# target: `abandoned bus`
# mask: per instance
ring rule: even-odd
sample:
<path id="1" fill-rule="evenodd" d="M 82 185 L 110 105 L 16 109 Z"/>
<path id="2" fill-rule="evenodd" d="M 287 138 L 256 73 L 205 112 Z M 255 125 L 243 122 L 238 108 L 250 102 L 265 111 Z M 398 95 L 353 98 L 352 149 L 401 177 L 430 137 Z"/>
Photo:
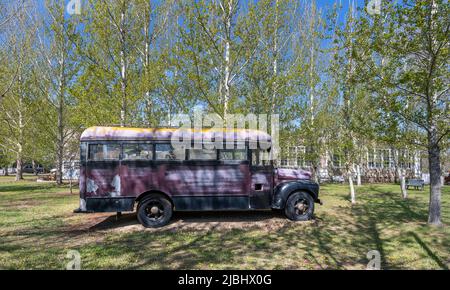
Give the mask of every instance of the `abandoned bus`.
<path id="1" fill-rule="evenodd" d="M 314 203 L 320 203 L 318 184 L 311 181 L 309 172 L 294 169 L 274 168 L 272 161 L 264 157 L 270 153 L 270 135 L 261 131 L 251 130 L 235 130 L 233 136 L 242 146 L 232 149 L 208 149 L 204 147 L 197 149 L 193 146 L 184 148 L 174 147 L 171 140 L 177 129 L 106 127 L 90 127 L 83 132 L 80 139 L 80 207 L 74 212 L 115 212 L 136 211 L 139 222 L 146 227 L 158 227 L 166 225 L 170 220 L 173 211 L 257 210 L 281 209 L 290 220 L 301 221 L 311 219 L 314 211 Z M 192 140 L 210 140 L 211 134 L 228 134 L 226 129 L 215 131 L 211 129 L 192 134 Z M 255 137 L 259 143 L 266 142 L 265 149 L 249 147 L 249 136 Z"/>

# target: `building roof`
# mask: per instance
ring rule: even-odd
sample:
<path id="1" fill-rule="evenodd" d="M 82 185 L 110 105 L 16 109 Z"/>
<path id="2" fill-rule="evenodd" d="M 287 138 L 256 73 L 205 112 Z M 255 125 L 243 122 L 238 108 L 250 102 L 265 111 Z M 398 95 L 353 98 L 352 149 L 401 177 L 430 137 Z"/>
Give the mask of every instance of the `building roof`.
<path id="1" fill-rule="evenodd" d="M 106 127 L 96 126 L 87 128 L 82 134 L 80 138 L 81 141 L 100 140 L 170 140 L 174 137 L 189 137 L 193 140 L 208 140 L 221 138 L 224 140 L 234 140 L 241 141 L 248 140 L 271 143 L 271 136 L 267 133 L 259 130 L 243 129 L 236 129 L 232 130 L 224 129 L 214 129 L 216 128 L 198 130 L 173 128 L 141 128 L 119 127 Z"/>

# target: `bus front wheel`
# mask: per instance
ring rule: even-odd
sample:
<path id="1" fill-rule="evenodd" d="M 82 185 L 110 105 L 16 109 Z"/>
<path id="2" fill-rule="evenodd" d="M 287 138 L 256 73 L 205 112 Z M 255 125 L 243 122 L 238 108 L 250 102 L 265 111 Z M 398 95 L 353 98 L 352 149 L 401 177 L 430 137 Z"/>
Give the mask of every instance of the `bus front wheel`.
<path id="1" fill-rule="evenodd" d="M 305 221 L 309 220 L 313 217 L 314 209 L 314 201 L 312 197 L 308 193 L 304 192 L 295 192 L 290 195 L 286 203 L 285 208 L 285 214 L 290 220 L 297 221 Z"/>
<path id="2" fill-rule="evenodd" d="M 137 217 L 139 222 L 145 227 L 150 227 L 155 228 L 164 226 L 168 224 L 171 218 L 173 210 L 172 209 L 172 205 L 168 199 L 162 195 L 158 194 L 152 194 L 140 201 L 137 208 Z"/>

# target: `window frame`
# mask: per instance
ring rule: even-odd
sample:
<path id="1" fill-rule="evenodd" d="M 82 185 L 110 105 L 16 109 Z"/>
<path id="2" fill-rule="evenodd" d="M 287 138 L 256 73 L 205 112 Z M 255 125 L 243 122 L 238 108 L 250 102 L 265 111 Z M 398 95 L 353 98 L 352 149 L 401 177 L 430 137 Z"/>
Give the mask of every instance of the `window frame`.
<path id="1" fill-rule="evenodd" d="M 93 141 L 95 142 L 91 142 L 87 143 L 86 157 L 86 161 L 89 162 L 120 162 L 122 159 L 122 143 L 120 142 L 106 141 Z M 100 145 L 105 146 L 114 145 L 118 145 L 120 150 L 118 158 L 110 159 L 104 159 L 104 158 L 100 160 L 96 159 L 90 159 L 90 155 L 91 149 L 90 149 L 92 145 Z"/>
<path id="2" fill-rule="evenodd" d="M 136 162 L 169 163 L 196 163 L 201 162 L 205 163 L 226 164 L 246 164 L 251 165 L 252 153 L 253 149 L 249 149 L 248 142 L 245 142 L 245 148 L 241 149 L 237 149 L 235 143 L 235 149 L 214 149 L 216 152 L 216 159 L 189 159 L 190 148 L 185 148 L 184 159 L 157 159 L 157 145 L 166 144 L 173 148 L 169 140 L 91 140 L 87 141 L 81 142 L 80 154 L 85 162 Z M 124 159 L 124 150 L 126 145 L 132 145 L 134 144 L 138 145 L 145 144 L 152 145 L 152 159 Z M 119 157 L 115 159 L 104 159 L 100 160 L 90 159 L 90 149 L 92 145 L 112 146 L 111 145 L 119 146 L 120 150 Z M 229 160 L 219 159 L 220 155 L 220 151 L 232 151 L 234 156 L 236 150 L 244 150 L 245 152 L 246 159 L 238 160 Z M 267 165 L 259 165 L 262 166 L 269 166 Z"/>
<path id="3" fill-rule="evenodd" d="M 250 165 L 253 167 L 268 167 L 273 165 L 273 160 L 261 160 L 261 156 L 260 152 L 266 152 L 270 155 L 272 149 L 263 149 L 257 148 L 259 149 L 255 149 L 247 150 L 247 155 L 249 159 Z M 281 159 L 280 162 L 281 166 L 289 166 L 289 159 Z M 253 154 L 254 152 L 257 160 L 258 161 L 261 161 L 261 164 L 257 164 L 260 162 L 257 162 L 255 165 L 253 158 Z M 264 161 L 268 162 L 266 163 L 268 164 L 264 164 Z"/>
<path id="4" fill-rule="evenodd" d="M 155 159 L 155 146 L 154 142 L 144 141 L 145 142 L 139 141 L 122 141 L 121 144 L 121 151 L 120 160 L 123 161 L 127 162 L 140 161 L 148 162 L 156 160 Z M 145 145 L 150 145 L 151 147 L 151 153 L 152 155 L 150 159 L 140 159 L 142 158 L 136 159 L 126 159 L 124 158 L 125 152 L 125 145 L 138 145 L 136 146 Z"/>
<path id="5" fill-rule="evenodd" d="M 193 161 L 197 162 L 199 161 L 204 162 L 202 161 L 208 162 L 215 161 L 219 161 L 218 157 L 219 157 L 218 149 L 204 149 L 206 148 L 198 149 L 194 148 L 190 148 L 185 150 L 187 151 L 186 157 L 186 161 Z M 206 150 L 210 151 L 214 150 L 215 152 L 215 158 L 213 159 L 191 159 L 191 150 Z"/>
<path id="6" fill-rule="evenodd" d="M 152 142 L 153 146 L 153 161 L 161 163 L 162 162 L 176 163 L 180 163 L 186 161 L 187 159 L 187 150 L 185 147 L 184 152 L 184 159 L 157 159 L 156 152 L 156 148 L 158 145 L 162 145 L 167 144 L 173 148 L 173 147 L 170 142 L 170 141 L 156 141 Z"/>
<path id="7" fill-rule="evenodd" d="M 222 163 L 229 164 L 234 164 L 238 163 L 239 164 L 246 163 L 250 164 L 251 157 L 251 155 L 249 160 L 249 151 L 247 143 L 244 149 L 218 149 L 217 152 L 217 160 Z M 241 150 L 244 151 L 245 159 L 220 159 L 220 153 L 223 151 L 228 152 L 232 152 L 234 158 L 235 153 L 237 150 Z"/>

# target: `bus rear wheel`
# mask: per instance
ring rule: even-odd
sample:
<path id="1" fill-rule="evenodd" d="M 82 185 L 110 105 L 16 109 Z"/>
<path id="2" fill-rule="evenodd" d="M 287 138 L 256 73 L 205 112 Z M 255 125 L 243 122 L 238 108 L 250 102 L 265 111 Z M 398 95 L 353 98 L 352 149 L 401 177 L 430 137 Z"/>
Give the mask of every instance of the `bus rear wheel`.
<path id="1" fill-rule="evenodd" d="M 137 208 L 137 219 L 144 227 L 148 227 L 155 228 L 164 226 L 168 224 L 171 218 L 173 210 L 172 209 L 172 205 L 168 199 L 162 195 L 158 194 L 152 194 L 140 201 Z"/>

